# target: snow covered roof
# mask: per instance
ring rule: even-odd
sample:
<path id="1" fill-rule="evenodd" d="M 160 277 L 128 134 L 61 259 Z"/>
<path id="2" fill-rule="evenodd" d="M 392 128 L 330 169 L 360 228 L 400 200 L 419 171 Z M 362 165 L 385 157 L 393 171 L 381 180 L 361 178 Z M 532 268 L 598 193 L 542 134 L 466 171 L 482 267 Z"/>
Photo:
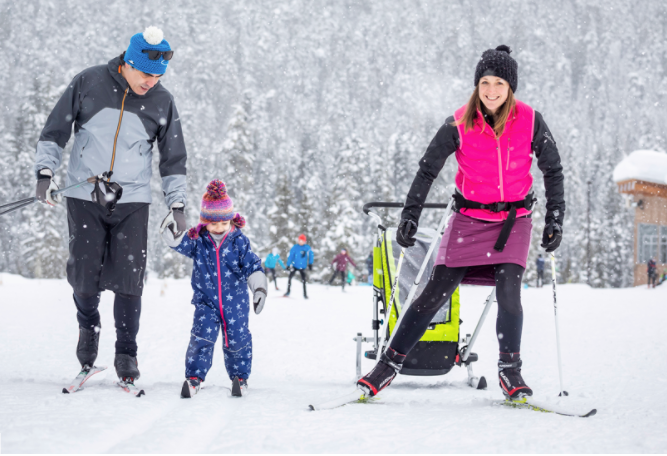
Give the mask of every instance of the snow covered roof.
<path id="1" fill-rule="evenodd" d="M 667 185 L 667 154 L 648 150 L 639 150 L 631 153 L 618 164 L 614 170 L 613 175 L 613 179 L 616 183 L 628 180 L 639 180 L 662 185 Z"/>

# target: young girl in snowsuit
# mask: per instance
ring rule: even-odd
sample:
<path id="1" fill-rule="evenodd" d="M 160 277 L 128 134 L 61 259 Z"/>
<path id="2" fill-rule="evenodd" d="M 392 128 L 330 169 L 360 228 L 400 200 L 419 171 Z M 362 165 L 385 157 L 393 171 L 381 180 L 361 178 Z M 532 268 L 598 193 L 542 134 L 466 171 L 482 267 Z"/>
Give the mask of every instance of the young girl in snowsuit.
<path id="1" fill-rule="evenodd" d="M 192 303 L 195 307 L 192 331 L 186 357 L 185 381 L 180 396 L 188 398 L 197 393 L 212 365 L 214 346 L 221 328 L 225 365 L 229 376 L 232 381 L 232 396 L 242 396 L 247 387 L 247 380 L 251 372 L 252 354 L 252 337 L 248 327 L 249 305 L 248 287 L 253 294 L 253 306 L 256 314 L 261 313 L 267 294 L 267 281 L 261 266 L 261 259 L 252 251 L 248 238 L 240 231 L 245 225 L 245 219 L 233 211 L 233 203 L 226 191 L 225 184 L 217 179 L 207 185 L 207 190 L 202 199 L 199 224 L 185 233 L 174 233 L 171 226 L 161 232 L 169 247 L 194 260 L 191 283 L 194 291 Z"/>
<path id="2" fill-rule="evenodd" d="M 475 89 L 468 103 L 449 117 L 437 133 L 419 163 L 419 169 L 408 194 L 397 232 L 397 241 L 404 249 L 414 245 L 420 214 L 432 184 L 450 155 L 454 154 L 458 164 L 455 199 L 456 212 L 450 221 L 441 241 L 434 268 L 422 293 L 405 312 L 400 327 L 394 331 L 393 339 L 373 370 L 359 381 L 358 385 L 371 396 L 390 384 L 401 368 L 406 356 L 421 338 L 434 316 L 461 283 L 496 286 L 498 307 L 496 326 L 500 351 L 498 364 L 500 385 L 507 398 L 515 399 L 533 394 L 521 376 L 520 347 L 523 317 L 520 295 L 522 276 L 525 270 L 532 229 L 533 180 L 530 169 L 534 157 L 543 174 L 546 193 L 546 221 L 541 245 L 550 253 L 560 245 L 565 208 L 562 166 L 555 141 L 541 115 L 531 107 L 513 98 L 517 88 L 517 63 L 511 56 L 509 47 L 502 45 L 484 52 L 476 68 L 474 80 Z"/>

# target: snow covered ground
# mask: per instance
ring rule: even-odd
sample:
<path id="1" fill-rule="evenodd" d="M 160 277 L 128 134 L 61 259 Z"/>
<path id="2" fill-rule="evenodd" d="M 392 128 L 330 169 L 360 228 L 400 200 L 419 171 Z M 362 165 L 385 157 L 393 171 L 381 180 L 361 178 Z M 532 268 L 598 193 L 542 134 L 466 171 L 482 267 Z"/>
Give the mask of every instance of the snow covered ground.
<path id="1" fill-rule="evenodd" d="M 70 289 L 65 280 L 31 280 L 0 273 L 0 367 L 4 386 L 0 391 L 0 433 L 2 453 L 68 452 L 155 453 L 206 452 L 454 452 L 458 453 L 533 452 L 667 452 L 667 336 L 667 287 L 593 290 L 583 285 L 560 286 L 558 291 L 565 383 L 570 396 L 560 402 L 579 409 L 598 408 L 598 414 L 590 418 L 573 418 L 491 405 L 502 398 L 496 379 L 495 303 L 475 351 L 481 355 L 475 373 L 488 377 L 490 389 L 481 392 L 465 386 L 466 372 L 458 367 L 444 377 L 401 377 L 373 403 L 348 405 L 332 411 L 308 412 L 307 404 L 350 392 L 355 378 L 355 333 L 371 334 L 371 288 L 358 286 L 343 294 L 339 288 L 310 285 L 311 300 L 301 300 L 298 285 L 294 298 L 283 298 L 273 290 L 263 314 L 250 317 L 255 346 L 249 397 L 232 399 L 219 345 L 213 368 L 200 394 L 192 400 L 179 399 L 184 373 L 184 358 L 193 313 L 189 280 L 150 280 L 145 291 L 139 346 L 140 385 L 148 394 L 138 399 L 114 387 L 112 293 L 103 294 L 101 309 L 103 326 L 98 363 L 111 368 L 91 379 L 84 390 L 72 395 L 61 394 L 62 389 L 79 371 L 75 350 L 78 333 Z M 551 288 L 523 290 L 525 317 L 523 342 L 524 376 L 539 398 L 557 403 L 558 382 Z M 467 287 L 462 288 L 462 331 L 472 333 L 489 288 Z M 364 372 L 372 366 L 365 361 Z"/>

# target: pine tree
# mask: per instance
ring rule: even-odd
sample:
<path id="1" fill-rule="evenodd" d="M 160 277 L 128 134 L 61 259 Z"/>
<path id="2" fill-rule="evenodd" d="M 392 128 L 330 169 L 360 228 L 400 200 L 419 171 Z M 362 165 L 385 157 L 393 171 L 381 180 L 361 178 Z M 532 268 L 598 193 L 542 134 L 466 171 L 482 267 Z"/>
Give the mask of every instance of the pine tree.
<path id="1" fill-rule="evenodd" d="M 271 242 L 271 247 L 278 247 L 281 252 L 288 252 L 291 247 L 294 243 L 296 238 L 296 226 L 293 219 L 295 214 L 293 206 L 294 199 L 289 180 L 284 173 L 278 181 L 274 203 L 267 215 L 270 222 L 269 230 Z"/>
<path id="2" fill-rule="evenodd" d="M 252 202 L 254 201 L 253 195 L 254 181 L 255 147 L 249 124 L 249 118 L 248 111 L 250 107 L 250 101 L 247 97 L 243 104 L 233 105 L 234 112 L 228 124 L 228 130 L 218 160 L 222 173 L 222 180 L 226 183 L 229 194 L 232 198 L 238 211 L 242 211 L 246 217 L 251 218 L 254 214 Z"/>

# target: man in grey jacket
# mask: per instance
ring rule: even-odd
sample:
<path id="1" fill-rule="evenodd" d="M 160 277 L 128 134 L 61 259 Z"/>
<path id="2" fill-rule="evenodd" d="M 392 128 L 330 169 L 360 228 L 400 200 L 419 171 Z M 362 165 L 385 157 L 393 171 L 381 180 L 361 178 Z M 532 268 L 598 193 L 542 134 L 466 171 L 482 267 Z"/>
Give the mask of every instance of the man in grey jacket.
<path id="1" fill-rule="evenodd" d="M 60 202 L 59 197 L 51 194 L 57 187 L 52 178 L 61 161 L 63 150 L 71 135 L 73 124 L 75 138 L 67 169 L 67 186 L 72 185 L 106 172 L 105 183 L 86 184 L 66 192 L 69 234 L 69 258 L 67 264 L 67 278 L 72 287 L 79 325 L 77 356 L 84 370 L 93 366 L 98 352 L 100 321 L 98 309 L 101 291 L 110 290 L 115 293 L 114 314 L 117 337 L 114 366 L 121 380 L 131 382 L 139 378 L 136 337 L 138 332 L 146 259 L 152 153 L 155 145 L 160 155 L 159 167 L 165 201 L 170 211 L 165 220 L 174 232 L 186 231 L 184 211 L 186 199 L 186 152 L 179 116 L 172 96 L 159 82 L 174 54 L 161 30 L 150 26 L 143 32 L 133 36 L 126 51 L 106 64 L 89 68 L 75 76 L 49 116 L 37 145 L 35 169 L 37 180 L 36 197 L 42 202 L 54 205 Z M 115 183 L 123 189 L 117 205 L 105 201 L 99 190 Z M 91 194 L 96 186 L 100 187 L 96 197 Z"/>

